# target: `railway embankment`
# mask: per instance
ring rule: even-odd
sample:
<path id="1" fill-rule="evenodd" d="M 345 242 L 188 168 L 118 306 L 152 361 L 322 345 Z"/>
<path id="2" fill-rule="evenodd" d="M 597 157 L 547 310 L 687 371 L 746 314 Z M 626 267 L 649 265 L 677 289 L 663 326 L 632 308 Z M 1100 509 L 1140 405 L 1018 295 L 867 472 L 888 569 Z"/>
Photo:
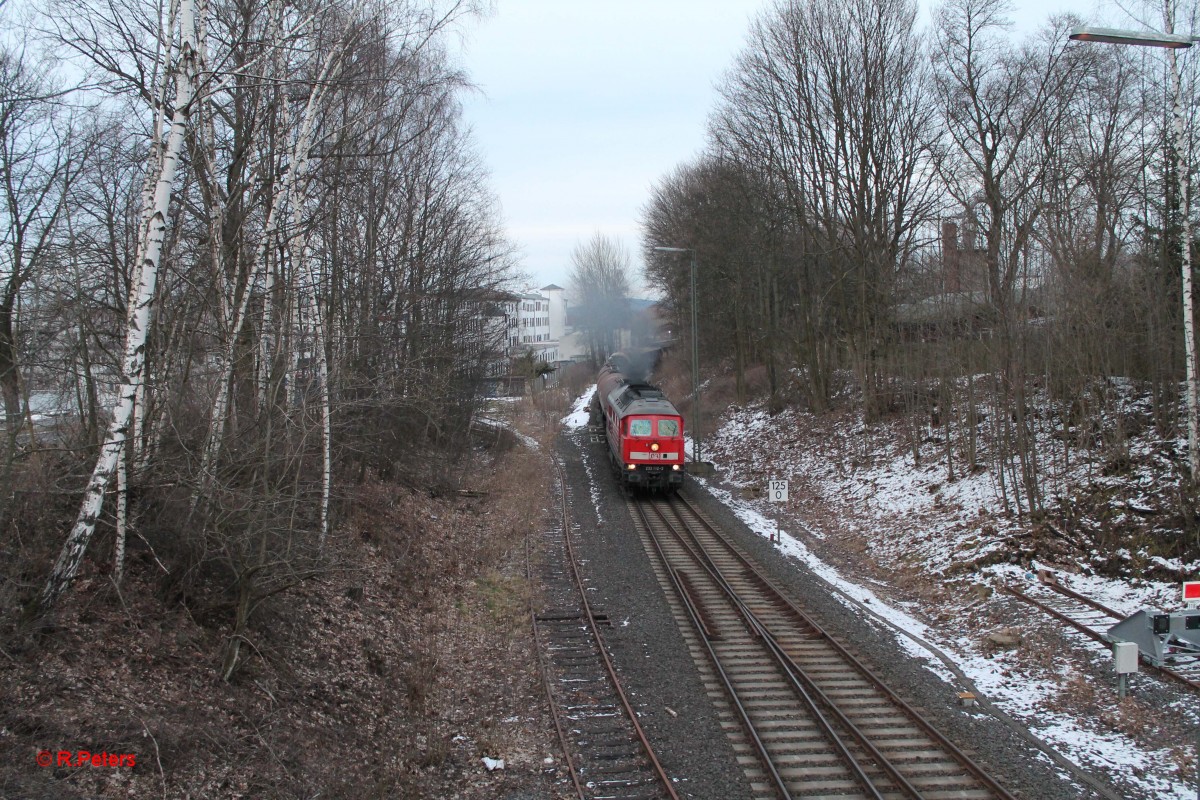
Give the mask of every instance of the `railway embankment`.
<path id="1" fill-rule="evenodd" d="M 868 618 L 957 689 L 978 695 L 1012 728 L 1026 731 L 1044 745 L 1045 758 L 1057 757 L 1114 786 L 1122 797 L 1190 797 L 1195 795 L 1196 697 L 1190 688 L 1143 671 L 1132 680 L 1137 687 L 1120 700 L 1108 648 L 1005 590 L 1035 587 L 1047 570 L 1070 588 L 1126 615 L 1142 608 L 1178 608 L 1179 581 L 1196 567 L 1157 554 L 1179 534 L 1177 510 L 1158 476 L 1175 443 L 1154 440 L 1152 428 L 1124 441 L 1122 469 L 1104 469 L 1112 452 L 1098 445 L 1093 453 L 1057 459 L 1052 425 L 1044 431 L 1047 509 L 1036 514 L 1017 507 L 987 463 L 947 465 L 937 431 L 919 431 L 922 447 L 914 453 L 911 420 L 897 417 L 869 423 L 850 409 L 815 415 L 790 408 L 772 415 L 761 402 L 729 408 L 706 440 L 706 457 L 716 461 L 719 476 L 708 485 L 720 513 L 741 520 L 757 548 L 835 597 L 848 615 Z M 762 490 L 769 479 L 789 480 L 789 503 L 772 504 Z M 929 696 L 922 704 L 960 718 L 951 696 Z M 1131 393 L 1122 406 L 1137 416 L 1140 400 Z"/>

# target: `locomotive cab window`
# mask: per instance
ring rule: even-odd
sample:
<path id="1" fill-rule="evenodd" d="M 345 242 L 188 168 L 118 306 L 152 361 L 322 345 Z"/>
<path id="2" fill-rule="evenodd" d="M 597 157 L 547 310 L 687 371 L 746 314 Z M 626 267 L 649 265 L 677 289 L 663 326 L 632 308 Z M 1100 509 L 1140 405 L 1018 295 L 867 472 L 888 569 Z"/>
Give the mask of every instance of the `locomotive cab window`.
<path id="1" fill-rule="evenodd" d="M 679 435 L 679 425 L 677 420 L 669 419 L 662 419 L 658 421 L 658 435 L 661 437 L 675 437 Z"/>
<path id="2" fill-rule="evenodd" d="M 652 432 L 651 421 L 647 419 L 635 419 L 630 421 L 629 428 L 629 435 L 634 436 L 651 436 Z"/>

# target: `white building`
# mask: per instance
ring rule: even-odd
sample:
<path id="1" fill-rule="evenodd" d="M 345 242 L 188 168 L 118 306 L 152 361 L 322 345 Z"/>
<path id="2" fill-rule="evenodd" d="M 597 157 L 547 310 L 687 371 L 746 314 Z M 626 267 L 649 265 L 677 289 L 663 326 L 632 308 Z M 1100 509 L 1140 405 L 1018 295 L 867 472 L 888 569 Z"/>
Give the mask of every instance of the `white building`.
<path id="1" fill-rule="evenodd" d="M 527 292 L 518 295 L 519 303 L 519 312 L 516 318 L 516 330 L 512 332 L 516 334 L 518 346 L 541 346 L 551 341 L 549 300 L 539 293 Z"/>
<path id="2" fill-rule="evenodd" d="M 489 377 L 510 380 L 516 377 L 513 373 L 513 361 L 531 354 L 535 360 L 558 367 L 568 362 L 587 359 L 587 351 L 583 338 L 574 332 L 568 324 L 568 302 L 565 289 L 554 284 L 550 284 L 539 290 L 527 289 L 514 293 L 501 293 L 486 305 L 481 324 L 497 333 L 494 338 L 502 341 L 501 356 L 488 370 Z"/>
<path id="3" fill-rule="evenodd" d="M 549 284 L 541 289 L 548 299 L 550 306 L 550 333 L 553 341 L 557 341 L 557 352 L 556 361 L 565 362 L 587 360 L 588 353 L 584 337 L 575 331 L 569 324 L 568 301 L 563 288 L 554 284 Z"/>
<path id="4" fill-rule="evenodd" d="M 567 300 L 565 296 L 565 290 L 561 287 L 550 283 L 539 291 L 547 298 L 549 310 L 549 325 L 551 338 L 560 342 L 566 332 L 567 318 Z"/>

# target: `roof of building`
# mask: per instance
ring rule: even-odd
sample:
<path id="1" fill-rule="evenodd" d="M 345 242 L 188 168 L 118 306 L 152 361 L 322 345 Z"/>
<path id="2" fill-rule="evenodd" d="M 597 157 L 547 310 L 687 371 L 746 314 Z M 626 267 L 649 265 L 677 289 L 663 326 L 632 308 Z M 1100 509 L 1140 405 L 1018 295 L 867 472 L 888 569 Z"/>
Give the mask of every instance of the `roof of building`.
<path id="1" fill-rule="evenodd" d="M 548 285 L 541 288 L 541 292 L 542 291 L 560 290 L 561 292 L 564 288 L 552 283 Z"/>

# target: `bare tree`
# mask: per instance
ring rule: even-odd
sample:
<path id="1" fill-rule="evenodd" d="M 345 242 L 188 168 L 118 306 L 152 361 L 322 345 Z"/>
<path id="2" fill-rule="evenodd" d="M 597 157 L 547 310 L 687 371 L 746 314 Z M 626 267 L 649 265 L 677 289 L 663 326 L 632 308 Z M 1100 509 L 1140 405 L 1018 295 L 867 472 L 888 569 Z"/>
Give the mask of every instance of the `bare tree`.
<path id="1" fill-rule="evenodd" d="M 789 254 L 795 239 L 789 235 L 789 220 L 770 190 L 770 180 L 749 165 L 712 156 L 679 167 L 655 185 L 651 200 L 642 211 L 645 242 L 644 256 L 648 280 L 661 291 L 675 317 L 674 330 L 689 331 L 691 260 L 655 250 L 660 243 L 687 244 L 695 253 L 697 300 L 707 322 L 699 332 L 700 350 L 709 361 L 732 357 L 739 402 L 747 398 L 746 370 L 760 359 L 766 361 L 772 404 L 778 401 L 780 350 L 777 346 L 780 330 L 781 284 L 790 285 L 783 266 L 791 263 Z"/>
<path id="2" fill-rule="evenodd" d="M 1005 37 L 1007 3 L 1002 0 L 951 0 L 936 10 L 936 84 L 949 144 L 941 172 L 949 192 L 963 207 L 971 209 L 981 236 L 987 295 L 997 321 L 998 339 L 999 406 L 1015 410 L 996 432 L 1001 444 L 996 453 L 1002 492 L 1022 511 L 1026 503 L 1036 510 L 1041 504 L 1040 474 L 1026 403 L 1025 370 L 1018 326 L 1028 284 L 1030 248 L 1053 181 L 1051 167 L 1058 155 L 1054 144 L 1067 118 L 1070 97 L 1083 75 L 1087 63 L 1076 48 L 1068 48 L 1065 29 L 1071 20 L 1057 19 L 1037 36 L 1015 47 Z M 1011 482 L 1005 480 L 1008 454 L 1016 454 L 1019 471 Z"/>
<path id="3" fill-rule="evenodd" d="M 931 166 L 934 113 L 927 97 L 922 41 L 915 31 L 916 4 L 902 0 L 844 0 L 835 4 L 780 0 L 753 23 L 747 45 L 721 87 L 722 101 L 710 124 L 713 147 L 721 157 L 741 162 L 762 178 L 772 202 L 790 215 L 791 257 L 779 273 L 783 292 L 794 299 L 783 304 L 796 324 L 792 337 L 796 354 L 807 373 L 810 399 L 820 408 L 828 400 L 833 372 L 846 357 L 856 369 L 872 415 L 885 403 L 879 363 L 890 317 L 895 275 L 906 266 L 918 242 L 918 233 L 935 209 Z M 846 32 L 830 38 L 832 28 Z"/>
<path id="4" fill-rule="evenodd" d="M 576 327 L 588 333 L 592 360 L 600 362 L 620 347 L 619 332 L 630 325 L 630 256 L 619 241 L 596 232 L 588 242 L 577 244 L 571 253 L 572 269 L 569 278 L 575 303 Z"/>
<path id="5" fill-rule="evenodd" d="M 479 8 L 472 2 L 429 0 L 387 6 L 365 0 L 320 7 L 266 0 L 238 3 L 181 1 L 160 9 L 114 0 L 79 14 L 77 4 L 63 4 L 44 26 L 93 68 L 93 81 L 111 94 L 96 117 L 110 127 L 76 162 L 82 177 L 60 201 L 62 225 L 54 271 L 26 279 L 16 296 L 36 291 L 55 338 L 39 377 L 75 387 L 91 446 L 101 445 L 76 521 L 33 611 L 49 609 L 72 582 L 97 531 L 114 522 L 116 577 L 123 569 L 127 517 L 148 547 L 168 541 L 167 579 L 192 583 L 216 575 L 234 610 L 222 660 L 222 676 L 230 677 L 244 657 L 251 616 L 264 599 L 328 567 L 322 546 L 336 525 L 339 493 L 366 473 L 430 482 L 454 480 L 490 351 L 484 339 L 481 308 L 506 280 L 513 261 L 481 163 L 463 123 L 458 95 L 467 85 L 445 49 L 444 35 Z M 115 390 L 118 397 L 105 435 L 101 398 Z M 116 518 L 99 516 L 117 484 Z M 152 522 L 138 513 L 151 503 L 157 509 Z M 53 147 L 46 155 L 70 157 L 70 149 Z"/>
<path id="6" fill-rule="evenodd" d="M 130 311 L 122 379 L 105 443 L 85 493 L 78 516 L 39 600 L 38 611 L 50 609 L 74 578 L 95 528 L 107 487 L 123 451 L 132 419 L 134 402 L 143 378 L 146 346 L 162 249 L 166 234 L 167 216 L 193 101 L 196 96 L 200 66 L 197 31 L 205 19 L 197 19 L 193 0 L 180 0 L 178 60 L 169 69 L 175 80 L 176 92 L 168 137 L 157 163 L 157 176 L 151 213 L 139 257 L 138 288 Z M 165 38 L 173 38 L 176 32 L 168 31 Z"/>
<path id="7" fill-rule="evenodd" d="M 3 200 L 0 210 L 0 396 L 3 400 L 5 433 L 0 448 L 0 525 L 7 517 L 13 460 L 24 417 L 22 406 L 24 390 L 19 303 L 30 280 L 48 272 L 60 231 L 64 207 L 79 166 L 74 147 L 70 121 L 56 101 L 57 92 L 46 74 L 46 66 L 21 49 L 0 49 L 0 194 Z"/>

